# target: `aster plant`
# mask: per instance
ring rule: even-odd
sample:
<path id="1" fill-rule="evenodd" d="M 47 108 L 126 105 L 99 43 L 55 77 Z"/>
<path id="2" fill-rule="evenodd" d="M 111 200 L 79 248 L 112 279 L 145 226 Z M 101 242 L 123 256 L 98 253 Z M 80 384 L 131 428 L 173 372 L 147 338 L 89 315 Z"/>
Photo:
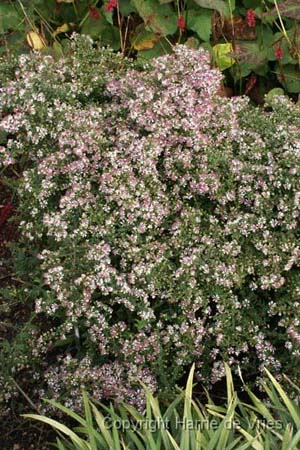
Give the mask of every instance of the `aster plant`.
<path id="1" fill-rule="evenodd" d="M 36 382 L 35 393 L 39 398 L 46 395 L 62 400 L 67 407 L 80 408 L 80 392 L 83 387 L 96 399 L 126 400 L 142 409 L 144 398 L 138 380 L 142 380 L 151 390 L 171 391 L 194 362 L 197 378 L 209 386 L 224 377 L 224 360 L 235 370 L 241 366 L 258 380 L 265 367 L 278 374 L 283 370 L 296 379 L 299 360 L 300 328 L 299 233 L 298 228 L 300 201 L 300 109 L 284 97 L 275 97 L 265 110 L 252 107 L 246 98 L 223 98 L 219 95 L 222 78 L 221 71 L 210 68 L 208 52 L 176 45 L 172 54 L 161 57 L 142 67 L 122 59 L 108 50 L 95 49 L 87 38 L 75 38 L 68 57 L 55 61 L 52 57 L 37 54 L 21 57 L 2 72 L 2 87 L 0 92 L 1 130 L 7 135 L 0 151 L 0 164 L 5 172 L 12 167 L 23 173 L 18 182 L 19 213 L 21 238 L 16 256 L 25 263 L 27 273 L 16 263 L 18 275 L 24 282 L 21 289 L 34 304 L 33 318 L 28 326 L 28 338 L 21 365 L 15 353 L 6 355 L 7 366 L 15 372 L 26 370 Z M 9 382 L 2 376 L 3 389 L 9 391 Z"/>

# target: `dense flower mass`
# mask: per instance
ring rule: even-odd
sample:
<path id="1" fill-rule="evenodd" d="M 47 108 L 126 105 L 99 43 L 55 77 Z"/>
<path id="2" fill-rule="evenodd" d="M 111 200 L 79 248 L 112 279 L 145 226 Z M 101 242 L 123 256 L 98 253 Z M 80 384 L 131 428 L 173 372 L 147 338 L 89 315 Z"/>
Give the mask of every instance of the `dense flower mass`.
<path id="1" fill-rule="evenodd" d="M 173 387 L 192 362 L 196 363 L 198 379 L 214 383 L 222 378 L 224 358 L 234 369 L 239 364 L 261 372 L 265 366 L 277 372 L 296 367 L 300 352 L 300 277 L 299 213 L 300 205 L 300 113 L 297 106 L 279 96 L 267 111 L 252 108 L 245 98 L 222 98 L 218 96 L 222 77 L 220 71 L 210 68 L 208 53 L 178 45 L 172 54 L 159 58 L 143 68 L 134 66 L 107 51 L 100 52 L 79 40 L 69 59 L 57 61 L 48 56 L 21 56 L 12 81 L 7 76 L 0 91 L 1 127 L 7 134 L 7 143 L 0 148 L 0 163 L 5 167 L 15 164 L 25 165 L 19 191 L 24 257 L 34 261 L 31 280 L 25 288 L 35 301 L 35 314 L 42 325 L 31 327 L 28 356 L 33 374 L 39 381 L 41 397 L 47 389 L 55 398 L 66 392 L 75 405 L 80 387 L 86 386 L 96 398 L 122 398 L 140 404 L 138 379 L 143 379 L 153 390 Z"/>

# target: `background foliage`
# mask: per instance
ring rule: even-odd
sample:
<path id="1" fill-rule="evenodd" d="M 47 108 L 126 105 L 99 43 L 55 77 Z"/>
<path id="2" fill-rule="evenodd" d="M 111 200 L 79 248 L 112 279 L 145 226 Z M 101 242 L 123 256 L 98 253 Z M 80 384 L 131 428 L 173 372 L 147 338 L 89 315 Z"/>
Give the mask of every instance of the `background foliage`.
<path id="1" fill-rule="evenodd" d="M 228 89 L 223 93 L 230 96 L 233 92 L 250 94 L 255 101 L 262 102 L 264 94 L 273 87 L 280 86 L 291 94 L 298 94 L 300 90 L 299 59 L 299 26 L 300 12 L 299 3 L 295 0 L 122 0 L 93 1 L 89 0 L 7 0 L 0 4 L 0 33 L 2 44 L 1 51 L 6 52 L 8 48 L 23 51 L 32 47 L 45 51 L 54 51 L 59 54 L 64 51 L 66 38 L 74 31 L 89 35 L 100 42 L 124 53 L 144 60 L 170 52 L 172 44 L 181 42 L 193 47 L 203 46 L 211 52 L 212 60 L 226 75 Z"/>

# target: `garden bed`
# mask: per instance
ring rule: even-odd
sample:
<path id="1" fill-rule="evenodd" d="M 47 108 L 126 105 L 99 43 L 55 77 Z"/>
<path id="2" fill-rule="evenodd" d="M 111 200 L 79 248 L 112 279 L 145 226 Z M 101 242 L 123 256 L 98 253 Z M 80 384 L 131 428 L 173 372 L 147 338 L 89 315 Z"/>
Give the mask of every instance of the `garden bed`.
<path id="1" fill-rule="evenodd" d="M 145 391 L 140 382 L 166 402 L 175 394 L 177 384 L 182 384 L 191 365 L 195 363 L 195 380 L 216 394 L 218 383 L 224 386 L 227 363 L 236 378 L 243 369 L 245 382 L 261 387 L 268 368 L 279 380 L 284 372 L 299 384 L 300 333 L 299 328 L 300 257 L 298 222 L 300 206 L 300 115 L 298 106 L 283 95 L 270 95 L 264 108 L 254 107 L 246 97 L 221 97 L 222 73 L 210 66 L 209 53 L 179 45 L 172 54 L 155 60 L 145 66 L 95 46 L 89 38 L 74 37 L 66 57 L 58 60 L 48 55 L 25 55 L 2 64 L 1 127 L 4 136 L 0 151 L 2 171 L 7 177 L 12 169 L 21 175 L 7 183 L 11 190 L 2 189 L 0 216 L 3 260 L 10 263 L 1 269 L 4 316 L 1 324 L 3 368 L 0 375 L 3 411 L 15 415 L 34 407 L 41 413 L 53 414 L 53 406 L 43 403 L 43 397 L 53 398 L 76 411 L 82 410 L 82 388 L 95 400 L 118 405 L 124 401 L 142 411 L 145 405 Z"/>

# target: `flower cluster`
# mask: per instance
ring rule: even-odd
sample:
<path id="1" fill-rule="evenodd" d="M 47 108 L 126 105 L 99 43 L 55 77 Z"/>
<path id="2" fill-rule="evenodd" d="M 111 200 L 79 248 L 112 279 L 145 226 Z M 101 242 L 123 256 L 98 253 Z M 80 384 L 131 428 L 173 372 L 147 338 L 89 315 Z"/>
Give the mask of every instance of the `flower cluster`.
<path id="1" fill-rule="evenodd" d="M 115 7 L 116 9 L 118 5 L 118 0 L 109 0 L 105 5 L 104 7 L 105 11 L 110 12 L 114 11 Z"/>
<path id="2" fill-rule="evenodd" d="M 256 24 L 256 15 L 254 10 L 252 9 L 248 9 L 246 13 L 246 18 L 247 24 L 250 28 L 254 28 Z"/>
<path id="3" fill-rule="evenodd" d="M 20 57 L 13 81 L 6 81 L 0 91 L 1 127 L 7 134 L 7 142 L 0 153 L 3 166 L 28 158 L 19 189 L 22 237 L 26 256 L 35 260 L 33 280 L 26 288 L 35 300 L 35 312 L 42 326 L 34 328 L 29 345 L 34 366 L 50 364 L 43 378 L 44 387 L 56 397 L 67 391 L 75 406 L 79 387 L 86 386 L 96 398 L 125 399 L 140 405 L 136 379 L 140 378 L 153 389 L 173 387 L 191 363 L 195 361 L 199 379 L 212 384 L 224 376 L 222 363 L 225 358 L 233 368 L 241 365 L 262 371 L 265 366 L 276 371 L 293 369 L 300 350 L 299 301 L 300 290 L 299 267 L 300 263 L 299 224 L 300 194 L 300 113 L 298 107 L 280 97 L 265 111 L 253 108 L 245 98 L 222 98 L 218 96 L 222 74 L 209 66 L 209 55 L 204 51 L 177 46 L 172 54 L 159 58 L 143 68 L 131 66 L 108 53 L 90 48 L 89 57 L 81 58 L 76 53 L 58 62 L 47 56 Z M 45 327 L 45 315 L 50 325 Z"/>

